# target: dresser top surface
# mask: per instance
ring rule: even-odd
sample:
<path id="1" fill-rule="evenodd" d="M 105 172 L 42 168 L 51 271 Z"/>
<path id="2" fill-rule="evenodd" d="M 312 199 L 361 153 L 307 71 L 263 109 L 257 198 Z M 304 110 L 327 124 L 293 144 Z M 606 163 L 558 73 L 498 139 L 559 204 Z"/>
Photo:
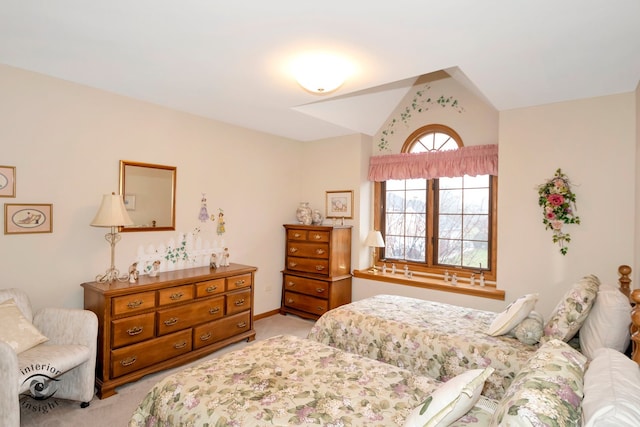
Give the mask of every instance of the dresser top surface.
<path id="1" fill-rule="evenodd" d="M 151 277 L 147 275 L 140 276 L 136 283 L 122 282 L 115 281 L 103 283 L 93 282 L 82 283 L 81 286 L 87 290 L 91 290 L 106 294 L 124 294 L 156 289 L 171 286 L 218 279 L 241 274 L 252 273 L 258 270 L 256 267 L 246 265 L 230 263 L 228 267 L 219 267 L 213 270 L 209 266 L 162 272 L 155 277 Z"/>

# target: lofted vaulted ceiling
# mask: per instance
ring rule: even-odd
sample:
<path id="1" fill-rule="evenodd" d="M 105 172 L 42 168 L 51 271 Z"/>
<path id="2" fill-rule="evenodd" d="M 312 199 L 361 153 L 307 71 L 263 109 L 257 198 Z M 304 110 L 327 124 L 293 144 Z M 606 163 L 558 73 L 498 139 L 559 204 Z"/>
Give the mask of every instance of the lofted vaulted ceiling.
<path id="1" fill-rule="evenodd" d="M 444 69 L 496 108 L 502 110 L 633 91 L 640 81 L 640 0 L 564 0 L 560 1 L 468 0 L 400 0 L 392 2 L 330 0 L 316 1 L 284 0 L 223 2 L 215 0 L 108 0 L 3 0 L 0 9 L 0 63 L 6 64 L 240 126 L 303 141 L 356 133 L 375 134 L 418 76 Z M 339 90 L 327 95 L 313 95 L 299 88 L 286 66 L 293 57 L 308 50 L 332 51 L 349 57 L 357 66 L 354 74 Z"/>

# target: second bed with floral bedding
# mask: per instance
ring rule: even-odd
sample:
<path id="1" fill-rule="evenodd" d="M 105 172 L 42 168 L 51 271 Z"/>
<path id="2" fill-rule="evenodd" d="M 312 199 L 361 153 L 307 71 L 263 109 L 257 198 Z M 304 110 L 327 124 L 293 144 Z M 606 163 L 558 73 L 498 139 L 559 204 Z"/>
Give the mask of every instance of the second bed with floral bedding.
<path id="1" fill-rule="evenodd" d="M 476 369 L 491 366 L 495 370 L 485 383 L 484 396 L 495 399 L 501 399 L 506 390 L 522 367 L 543 342 L 554 339 L 568 342 L 577 332 L 585 320 L 598 293 L 600 282 L 596 276 L 588 275 L 574 283 L 559 303 L 545 325 L 541 316 L 533 311 L 537 298 L 537 294 L 524 295 L 513 302 L 502 312 L 498 313 L 406 297 L 390 295 L 379 295 L 350 303 L 331 310 L 318 319 L 307 338 L 347 351 L 407 369 L 419 375 L 425 375 L 443 382 L 469 369 Z M 537 326 L 535 339 L 531 340 L 511 333 L 530 321 Z"/>

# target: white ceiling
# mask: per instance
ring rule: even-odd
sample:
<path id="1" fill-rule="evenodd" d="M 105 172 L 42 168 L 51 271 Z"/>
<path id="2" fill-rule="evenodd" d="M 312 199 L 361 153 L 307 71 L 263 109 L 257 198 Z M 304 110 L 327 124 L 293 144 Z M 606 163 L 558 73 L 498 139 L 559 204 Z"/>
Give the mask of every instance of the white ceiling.
<path id="1" fill-rule="evenodd" d="M 374 135 L 418 76 L 440 70 L 449 70 L 453 77 L 472 87 L 498 110 L 633 91 L 640 80 L 640 0 L 398 0 L 391 2 L 368 0 L 268 0 L 230 1 L 208 0 L 1 0 L 0 5 L 0 63 L 22 68 L 252 129 L 304 141 L 355 133 Z M 336 93 L 315 96 L 301 89 L 285 67 L 299 53 L 317 49 L 345 54 L 356 63 L 357 72 Z"/>

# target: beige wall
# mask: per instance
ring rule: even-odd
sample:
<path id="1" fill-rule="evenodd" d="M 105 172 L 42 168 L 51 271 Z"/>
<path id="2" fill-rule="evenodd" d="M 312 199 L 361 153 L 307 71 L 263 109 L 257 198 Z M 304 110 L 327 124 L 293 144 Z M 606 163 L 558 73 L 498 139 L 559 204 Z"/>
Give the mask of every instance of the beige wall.
<path id="1" fill-rule="evenodd" d="M 226 223 L 225 243 L 230 247 L 231 261 L 258 266 L 255 311 L 259 313 L 279 308 L 284 234 L 281 224 L 294 220 L 298 201 L 308 196 L 299 177 L 305 168 L 299 161 L 303 154 L 303 146 L 298 142 L 228 125 L 13 68 L 0 65 L 0 139 L 2 146 L 0 164 L 16 166 L 17 172 L 17 198 L 0 199 L 0 203 L 53 203 L 53 234 L 8 235 L 0 234 L 0 287 L 20 287 L 29 293 L 36 308 L 46 306 L 82 307 L 82 293 L 80 283 L 91 280 L 109 266 L 109 247 L 103 237 L 107 229 L 88 226 L 99 206 L 103 194 L 118 190 L 119 160 L 123 159 L 177 166 L 177 190 L 176 229 L 187 233 L 200 226 L 204 237 L 215 239 L 215 223 L 200 224 L 198 218 L 202 194 L 206 192 L 210 213 L 224 208 Z M 178 234 L 171 232 L 124 233 L 116 248 L 116 265 L 124 271 L 134 259 L 140 245 L 164 243 Z"/>
<path id="2" fill-rule="evenodd" d="M 13 68 L 0 65 L 0 118 L 1 164 L 17 167 L 17 198 L 0 200 L 4 203 L 54 203 L 54 233 L 34 235 L 0 235 L 1 287 L 23 287 L 31 296 L 36 307 L 49 306 L 82 307 L 82 283 L 103 272 L 109 265 L 109 248 L 103 237 L 106 230 L 89 226 L 104 193 L 118 190 L 118 161 L 123 159 L 178 166 L 176 230 L 187 232 L 201 226 L 204 237 L 215 238 L 215 223 L 202 224 L 197 220 L 202 192 L 207 194 L 209 212 L 224 208 L 227 232 L 224 237 L 231 251 L 231 260 L 257 266 L 256 313 L 261 313 L 279 308 L 284 234 L 282 224 L 295 221 L 295 209 L 302 200 L 323 211 L 326 190 L 355 190 L 355 219 L 346 222 L 354 226 L 352 268 L 366 267 L 369 254 L 362 244 L 371 222 L 371 186 L 366 179 L 369 155 L 377 152 L 378 138 L 359 135 L 302 143 L 221 123 Z M 499 234 L 499 287 L 507 290 L 507 301 L 503 302 L 354 279 L 354 300 L 376 293 L 395 293 L 500 311 L 507 302 L 526 292 L 540 292 L 539 310 L 546 316 L 572 281 L 590 272 L 614 283 L 618 263 L 634 264 L 636 188 L 636 149 L 640 142 L 637 132 L 637 92 L 496 113 L 469 95 L 463 115 L 436 108 L 419 120 L 454 125 L 468 145 L 500 141 Z M 542 224 L 535 188 L 560 166 L 574 182 L 582 225 L 570 227 L 573 239 L 567 256 L 561 257 Z M 123 270 L 131 263 L 140 245 L 164 242 L 176 234 L 168 232 L 125 233 L 116 249 L 116 265 Z M 471 126 L 459 123 L 463 116 L 471 116 Z"/>

